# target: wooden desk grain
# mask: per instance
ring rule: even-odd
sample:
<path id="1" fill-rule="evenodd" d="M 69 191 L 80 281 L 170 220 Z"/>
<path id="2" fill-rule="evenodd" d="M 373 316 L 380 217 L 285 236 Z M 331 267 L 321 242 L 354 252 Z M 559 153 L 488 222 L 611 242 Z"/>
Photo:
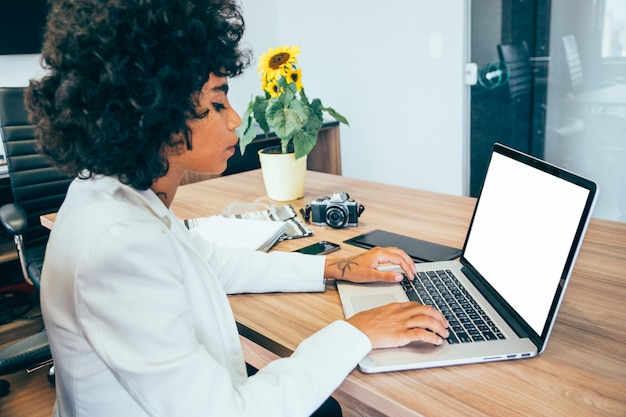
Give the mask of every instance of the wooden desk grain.
<path id="1" fill-rule="evenodd" d="M 626 326 L 624 301 L 626 297 L 626 224 L 592 219 L 545 354 L 532 359 L 370 375 L 354 370 L 335 394 L 344 405 L 348 403 L 347 415 L 432 416 L 562 416 L 567 415 L 626 416 Z M 280 243 L 275 249 L 289 251 L 322 239 L 339 242 L 374 229 L 382 229 L 456 247 L 462 246 L 475 201 L 471 198 L 452 196 L 374 183 L 308 171 L 304 198 L 290 203 L 299 209 L 313 199 L 344 190 L 366 207 L 357 227 L 338 230 L 314 226 L 315 236 Z M 337 292 L 331 288 L 321 294 L 272 294 L 231 296 L 230 300 L 240 327 L 253 342 L 243 341 L 246 358 L 259 367 L 274 357 L 289 354 L 305 338 L 334 320 L 343 318 Z M 251 202 L 265 194 L 260 171 L 244 173 L 184 186 L 179 189 L 172 209 L 181 218 L 218 214 L 232 201 Z M 343 243 L 338 256 L 350 256 L 363 250 Z"/>

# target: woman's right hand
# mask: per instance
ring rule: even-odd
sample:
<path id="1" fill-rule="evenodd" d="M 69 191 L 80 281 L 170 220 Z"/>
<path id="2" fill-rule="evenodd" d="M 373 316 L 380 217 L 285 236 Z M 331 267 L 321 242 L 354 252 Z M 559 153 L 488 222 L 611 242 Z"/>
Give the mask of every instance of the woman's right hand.
<path id="1" fill-rule="evenodd" d="M 447 329 L 449 325 L 447 321 L 440 312 L 431 307 L 414 302 L 403 302 L 401 303 L 393 303 L 358 313 L 351 317 L 347 321 L 365 334 L 371 341 L 373 348 L 379 348 L 400 347 L 414 341 L 420 341 L 436 345 L 443 344 L 443 338 L 447 338 L 449 334 Z"/>

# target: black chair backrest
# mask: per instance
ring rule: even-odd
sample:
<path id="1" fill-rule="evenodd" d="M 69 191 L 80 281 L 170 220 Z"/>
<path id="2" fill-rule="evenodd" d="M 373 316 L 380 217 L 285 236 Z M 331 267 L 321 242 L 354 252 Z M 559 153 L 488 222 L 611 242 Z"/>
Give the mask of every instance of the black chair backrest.
<path id="1" fill-rule="evenodd" d="M 526 43 L 522 42 L 517 44 L 501 44 L 497 46 L 499 59 L 507 65 L 509 72 L 509 78 L 508 83 L 511 99 L 518 99 L 521 97 L 530 96 L 532 88 L 532 69 L 529 52 Z"/>
<path id="2" fill-rule="evenodd" d="M 0 137 L 4 145 L 14 202 L 22 206 L 28 217 L 28 229 L 23 235 L 24 247 L 35 246 L 46 243 L 50 231 L 40 225 L 40 215 L 57 212 L 65 197 L 71 178 L 61 173 L 51 165 L 48 159 L 37 151 L 34 133 L 34 127 L 30 124 L 24 102 L 24 87 L 5 87 L 0 89 Z"/>
<path id="3" fill-rule="evenodd" d="M 569 77 L 571 92 L 574 93 L 579 92 L 583 87 L 584 81 L 583 70 L 576 40 L 575 35 L 567 35 L 562 37 L 563 48 L 568 72 L 569 72 Z"/>
<path id="4" fill-rule="evenodd" d="M 508 90 L 508 104 L 507 108 L 510 113 L 509 119 L 510 123 L 509 127 L 510 131 L 507 135 L 507 139 L 503 139 L 508 145 L 525 152 L 531 152 L 532 131 L 531 127 L 532 107 L 533 75 L 529 52 L 526 42 L 512 44 L 501 44 L 497 46 L 498 53 L 500 60 L 507 65 L 509 72 L 509 78 L 506 86 Z"/>

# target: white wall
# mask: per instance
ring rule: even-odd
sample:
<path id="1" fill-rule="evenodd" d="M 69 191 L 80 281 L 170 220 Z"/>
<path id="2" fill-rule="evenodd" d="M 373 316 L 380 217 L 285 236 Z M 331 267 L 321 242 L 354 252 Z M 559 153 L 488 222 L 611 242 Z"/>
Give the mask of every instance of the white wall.
<path id="1" fill-rule="evenodd" d="M 244 75 L 231 81 L 231 103 L 242 114 L 251 96 L 261 93 L 256 64 L 258 58 L 270 47 L 281 45 L 298 45 L 302 48 L 299 61 L 303 70 L 303 81 L 309 98 L 320 97 L 325 105 L 333 107 L 348 118 L 350 126 L 341 126 L 342 175 L 351 177 L 459 195 L 466 193 L 468 180 L 468 144 L 464 106 L 467 90 L 464 84 L 465 45 L 467 41 L 465 25 L 466 1 L 452 0 L 389 0 L 376 7 L 360 0 L 241 0 L 247 30 L 244 41 L 254 51 L 254 62 Z M 38 56 L 0 56 L 0 85 L 26 85 L 28 79 L 41 73 L 38 64 Z"/>
<path id="2" fill-rule="evenodd" d="M 319 97 L 325 105 L 333 107 L 348 118 L 351 127 L 341 126 L 341 140 L 343 175 L 375 181 L 460 195 L 466 190 L 468 164 L 464 112 L 464 70 L 466 37 L 465 32 L 465 2 L 457 0 L 388 0 L 381 6 L 359 0 L 318 0 L 314 2 L 303 0 L 241 0 L 247 27 L 246 41 L 255 52 L 255 63 L 242 78 L 231 81 L 231 102 L 242 113 L 251 95 L 260 93 L 256 61 L 268 48 L 280 45 L 298 45 L 301 49 L 299 61 L 303 70 L 303 82 L 309 98 Z"/>
<path id="3" fill-rule="evenodd" d="M 0 55 L 0 87 L 19 87 L 28 86 L 28 79 L 40 77 L 43 73 L 43 70 L 39 64 L 40 54 L 29 54 L 27 55 Z"/>

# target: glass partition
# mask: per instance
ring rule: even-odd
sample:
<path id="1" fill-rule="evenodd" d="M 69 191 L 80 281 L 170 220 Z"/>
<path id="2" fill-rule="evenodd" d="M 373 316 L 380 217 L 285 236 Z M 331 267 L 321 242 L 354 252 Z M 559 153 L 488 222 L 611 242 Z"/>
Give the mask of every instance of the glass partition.
<path id="1" fill-rule="evenodd" d="M 600 191 L 594 217 L 626 222 L 626 79 L 626 34 L 625 30 L 626 14 L 626 0 L 603 0 L 589 1 L 553 0 L 550 24 L 550 42 L 551 48 L 547 97 L 545 152 L 546 159 L 596 181 L 599 185 Z"/>
<path id="2" fill-rule="evenodd" d="M 471 88 L 471 166 L 470 195 L 477 196 L 492 143 L 498 141 L 588 177 L 599 184 L 600 191 L 594 217 L 626 222 L 626 0 L 483 0 L 471 2 L 471 58 L 478 68 L 478 82 Z"/>

